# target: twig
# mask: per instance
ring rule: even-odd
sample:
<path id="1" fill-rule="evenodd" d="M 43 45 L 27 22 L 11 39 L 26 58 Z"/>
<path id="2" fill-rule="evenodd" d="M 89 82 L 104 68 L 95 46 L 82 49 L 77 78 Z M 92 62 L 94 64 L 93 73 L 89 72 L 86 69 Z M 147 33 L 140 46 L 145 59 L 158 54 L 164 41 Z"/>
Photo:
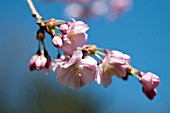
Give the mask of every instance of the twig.
<path id="1" fill-rule="evenodd" d="M 46 26 L 45 25 L 45 24 L 42 17 L 40 15 L 35 8 L 32 2 L 32 0 L 27 0 L 27 2 L 29 6 L 32 13 L 32 16 L 36 18 L 36 20 L 37 24 L 41 26 L 42 27 Z"/>

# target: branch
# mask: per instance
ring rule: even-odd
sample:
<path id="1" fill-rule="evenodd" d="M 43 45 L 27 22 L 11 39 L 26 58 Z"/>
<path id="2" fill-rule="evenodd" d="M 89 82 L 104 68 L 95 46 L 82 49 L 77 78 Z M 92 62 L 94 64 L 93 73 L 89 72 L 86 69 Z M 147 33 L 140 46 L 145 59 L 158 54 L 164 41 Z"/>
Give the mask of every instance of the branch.
<path id="1" fill-rule="evenodd" d="M 32 13 L 32 16 L 36 18 L 36 20 L 37 24 L 41 26 L 42 27 L 46 26 L 45 25 L 45 24 L 42 17 L 40 15 L 37 11 L 32 2 L 32 0 L 27 0 L 27 2 L 29 6 Z"/>

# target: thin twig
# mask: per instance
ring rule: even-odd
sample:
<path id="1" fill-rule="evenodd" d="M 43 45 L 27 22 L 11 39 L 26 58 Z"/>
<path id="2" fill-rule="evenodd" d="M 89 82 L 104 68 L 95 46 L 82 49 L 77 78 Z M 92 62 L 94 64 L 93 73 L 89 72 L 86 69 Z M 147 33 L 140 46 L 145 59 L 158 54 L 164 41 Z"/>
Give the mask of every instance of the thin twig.
<path id="1" fill-rule="evenodd" d="M 36 18 L 36 20 L 37 24 L 38 24 L 42 27 L 46 26 L 45 25 L 45 24 L 42 18 L 38 12 L 37 11 L 34 5 L 33 4 L 32 0 L 27 0 L 27 2 L 29 6 L 32 13 L 32 16 Z"/>

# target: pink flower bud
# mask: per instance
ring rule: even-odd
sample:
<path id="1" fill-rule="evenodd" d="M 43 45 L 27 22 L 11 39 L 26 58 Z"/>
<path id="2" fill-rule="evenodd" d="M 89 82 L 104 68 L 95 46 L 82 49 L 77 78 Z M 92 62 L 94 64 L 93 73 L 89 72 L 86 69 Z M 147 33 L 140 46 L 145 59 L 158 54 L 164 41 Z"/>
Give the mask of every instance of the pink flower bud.
<path id="1" fill-rule="evenodd" d="M 47 59 L 44 55 L 43 53 L 40 57 L 39 55 L 38 57 L 35 61 L 35 65 L 38 71 L 39 70 L 40 70 L 45 67 L 47 60 Z"/>
<path id="2" fill-rule="evenodd" d="M 52 40 L 53 45 L 58 48 L 62 47 L 63 43 L 63 42 L 60 36 L 59 35 L 55 35 L 53 39 Z"/>
<path id="3" fill-rule="evenodd" d="M 157 96 L 155 95 L 157 94 L 156 87 L 159 85 L 160 81 L 159 77 L 154 74 L 150 72 L 146 73 L 142 73 L 141 77 L 142 75 L 141 79 L 142 77 L 141 81 L 142 79 L 143 90 L 144 94 L 151 100 L 155 97 L 153 96 Z"/>
<path id="4" fill-rule="evenodd" d="M 146 73 L 142 76 L 142 83 L 144 88 L 148 91 L 152 90 L 158 86 L 160 82 L 160 81 L 159 77 L 154 74 L 150 72 Z"/>

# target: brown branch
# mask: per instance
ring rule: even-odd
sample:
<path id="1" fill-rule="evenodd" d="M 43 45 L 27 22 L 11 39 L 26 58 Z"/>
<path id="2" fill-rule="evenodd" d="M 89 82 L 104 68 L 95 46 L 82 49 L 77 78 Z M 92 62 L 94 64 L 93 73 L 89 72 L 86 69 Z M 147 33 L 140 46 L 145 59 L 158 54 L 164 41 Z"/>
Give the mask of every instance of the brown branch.
<path id="1" fill-rule="evenodd" d="M 33 4 L 32 0 L 27 0 L 27 2 L 29 6 L 32 13 L 32 16 L 36 18 L 36 21 L 39 26 L 40 24 L 40 27 L 45 27 L 45 23 L 44 23 L 43 19 L 37 11 L 34 5 Z"/>

